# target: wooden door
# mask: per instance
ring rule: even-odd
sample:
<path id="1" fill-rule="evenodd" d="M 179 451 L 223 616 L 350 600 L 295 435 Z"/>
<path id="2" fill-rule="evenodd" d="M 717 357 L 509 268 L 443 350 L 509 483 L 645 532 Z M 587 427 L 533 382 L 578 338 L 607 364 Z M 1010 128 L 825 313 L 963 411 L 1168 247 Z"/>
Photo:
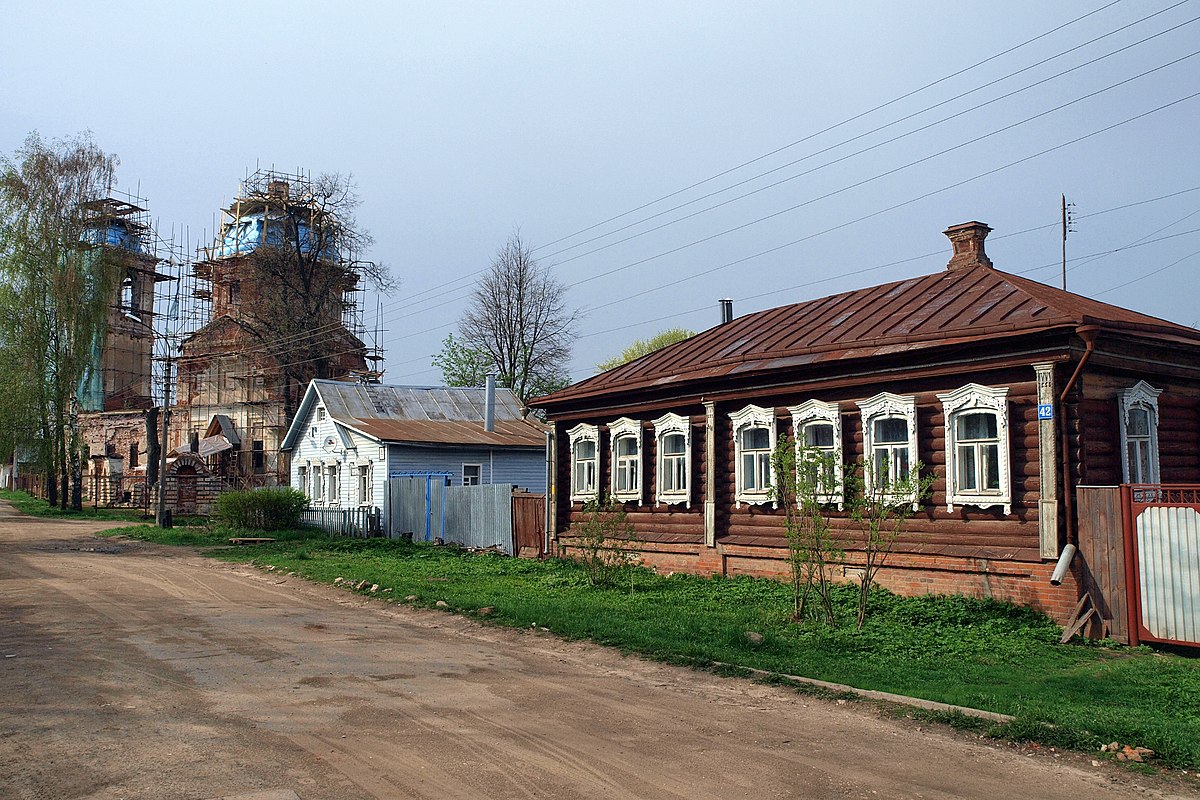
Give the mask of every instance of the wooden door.
<path id="1" fill-rule="evenodd" d="M 521 557 L 541 558 L 546 554 L 545 543 L 545 494 L 514 493 L 512 497 L 512 517 L 514 544 L 514 554 Z"/>
<path id="2" fill-rule="evenodd" d="M 175 513 L 180 515 L 196 513 L 197 505 L 197 474 L 194 466 L 182 466 L 175 472 L 177 492 Z"/>

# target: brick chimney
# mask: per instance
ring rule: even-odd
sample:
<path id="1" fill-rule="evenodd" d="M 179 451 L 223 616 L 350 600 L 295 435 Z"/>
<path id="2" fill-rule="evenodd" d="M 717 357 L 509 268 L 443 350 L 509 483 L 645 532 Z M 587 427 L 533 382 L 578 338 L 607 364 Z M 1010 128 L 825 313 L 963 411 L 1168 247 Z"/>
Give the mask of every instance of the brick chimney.
<path id="1" fill-rule="evenodd" d="M 992 262 L 984 251 L 984 240 L 992 229 L 983 222 L 973 221 L 949 227 L 943 233 L 952 241 L 953 253 L 947 267 L 950 271 L 978 266 L 993 268 Z"/>

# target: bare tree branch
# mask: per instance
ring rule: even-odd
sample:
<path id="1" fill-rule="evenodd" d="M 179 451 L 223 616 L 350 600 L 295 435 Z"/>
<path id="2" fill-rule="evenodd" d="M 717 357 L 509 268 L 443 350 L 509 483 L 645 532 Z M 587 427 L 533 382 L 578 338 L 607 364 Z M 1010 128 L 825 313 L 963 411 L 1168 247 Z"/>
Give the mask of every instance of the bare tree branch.
<path id="1" fill-rule="evenodd" d="M 537 262 L 519 234 L 515 233 L 498 252 L 489 270 L 476 287 L 470 305 L 459 321 L 459 340 L 467 347 L 485 355 L 495 367 L 501 384 L 510 388 L 522 403 L 560 388 L 570 383 L 566 369 L 575 339 L 580 311 L 567 309 L 565 298 L 565 286 L 548 267 Z"/>

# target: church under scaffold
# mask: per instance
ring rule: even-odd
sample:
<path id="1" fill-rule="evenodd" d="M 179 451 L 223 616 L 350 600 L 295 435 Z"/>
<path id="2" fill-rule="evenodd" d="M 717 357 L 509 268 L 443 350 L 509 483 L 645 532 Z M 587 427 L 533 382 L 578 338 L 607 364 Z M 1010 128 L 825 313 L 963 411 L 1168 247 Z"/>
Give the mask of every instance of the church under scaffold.
<path id="1" fill-rule="evenodd" d="M 362 380 L 375 377 L 369 363 L 378 358 L 363 342 L 360 276 L 348 241 L 346 223 L 338 215 L 336 188 L 297 174 L 258 171 L 244 181 L 237 199 L 225 209 L 214 244 L 204 249 L 185 280 L 201 324 L 181 339 L 174 393 L 171 445 L 175 453 L 195 453 L 227 484 L 238 487 L 287 484 L 290 467 L 278 448 L 311 378 Z"/>
<path id="2" fill-rule="evenodd" d="M 310 379 L 377 380 L 380 354 L 364 342 L 361 267 L 376 264 L 355 260 L 363 239 L 345 219 L 347 186 L 338 179 L 260 170 L 245 178 L 234 201 L 223 209 L 212 244 L 200 248 L 194 259 L 157 255 L 143 209 L 107 200 L 97 208 L 96 244 L 122 249 L 131 266 L 114 304 L 104 345 L 96 351 L 94 370 L 81 388 L 81 438 L 91 453 L 84 495 L 102 504 L 146 504 L 147 461 L 158 443 L 161 419 L 152 411 L 165 403 L 170 412 L 167 437 L 167 500 L 177 514 L 204 513 L 220 490 L 287 484 L 290 465 L 279 447 Z M 155 284 L 173 278 L 166 292 Z"/>

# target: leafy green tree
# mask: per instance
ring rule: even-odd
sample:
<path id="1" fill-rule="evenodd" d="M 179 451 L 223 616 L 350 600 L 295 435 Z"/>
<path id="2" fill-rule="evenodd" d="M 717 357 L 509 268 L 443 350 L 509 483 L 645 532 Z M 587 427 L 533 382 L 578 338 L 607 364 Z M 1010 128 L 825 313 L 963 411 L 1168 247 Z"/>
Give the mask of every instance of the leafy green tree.
<path id="1" fill-rule="evenodd" d="M 100 149 L 87 134 L 48 142 L 33 132 L 11 159 L 0 155 L 0 342 L 4 343 L 6 367 L 0 375 L 1 426 L 13 432 L 13 446 L 35 454 L 46 477 L 48 499 L 54 504 L 66 505 L 69 472 L 79 481 L 80 469 L 78 447 L 71 434 L 75 413 L 74 394 L 98 342 L 103 340 L 107 310 L 121 280 L 122 266 L 106 247 L 85 243 L 89 202 L 101 198 L 111 188 L 118 159 Z"/>
<path id="2" fill-rule="evenodd" d="M 476 387 L 485 385 L 487 374 L 495 368 L 493 362 L 485 351 L 471 346 L 451 333 L 443 340 L 442 349 L 432 360 L 433 365 L 442 370 L 444 383 L 449 386 L 460 387 Z"/>
<path id="3" fill-rule="evenodd" d="M 648 339 L 640 339 L 636 340 L 622 351 L 620 355 L 613 357 L 598 364 L 597 368 L 602 372 L 617 367 L 672 344 L 682 341 L 695 335 L 695 332 L 684 328 L 672 328 L 663 331 Z"/>

